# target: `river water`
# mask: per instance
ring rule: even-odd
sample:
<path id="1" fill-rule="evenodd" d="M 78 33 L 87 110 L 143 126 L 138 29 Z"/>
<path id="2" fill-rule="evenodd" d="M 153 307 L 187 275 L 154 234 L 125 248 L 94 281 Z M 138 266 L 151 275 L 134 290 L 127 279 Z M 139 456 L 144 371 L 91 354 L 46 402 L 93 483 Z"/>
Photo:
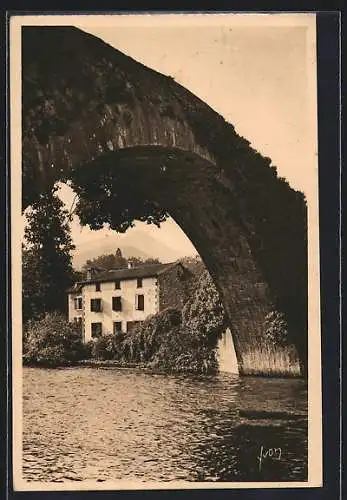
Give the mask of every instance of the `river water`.
<path id="1" fill-rule="evenodd" d="M 118 480 L 166 481 L 307 481 L 307 386 L 303 380 L 241 377 L 227 373 L 212 377 L 174 376 L 156 375 L 128 369 L 78 368 L 63 369 L 24 368 L 23 457 L 23 479 L 27 481 L 65 482 L 91 480 L 99 481 Z"/>

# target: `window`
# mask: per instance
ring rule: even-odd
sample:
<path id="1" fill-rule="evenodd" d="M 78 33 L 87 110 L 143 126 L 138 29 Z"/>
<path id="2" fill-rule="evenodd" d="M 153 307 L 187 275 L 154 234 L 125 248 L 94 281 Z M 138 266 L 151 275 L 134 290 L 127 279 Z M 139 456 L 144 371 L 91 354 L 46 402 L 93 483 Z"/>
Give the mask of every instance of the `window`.
<path id="1" fill-rule="evenodd" d="M 122 332 L 122 322 L 120 321 L 118 321 L 113 323 L 113 333 L 116 334 Z"/>
<path id="2" fill-rule="evenodd" d="M 112 307 L 113 311 L 120 311 L 122 310 L 122 306 L 121 297 L 119 296 L 112 298 Z"/>
<path id="3" fill-rule="evenodd" d="M 141 321 L 128 321 L 127 324 L 127 332 L 129 332 L 133 331 L 136 326 L 137 325 L 141 323 Z"/>
<path id="4" fill-rule="evenodd" d="M 91 299 L 90 304 L 90 310 L 93 312 L 101 312 L 101 299 Z"/>
<path id="5" fill-rule="evenodd" d="M 82 308 L 82 297 L 76 297 L 78 298 L 74 298 L 74 308 L 77 310 L 81 310 Z"/>
<path id="6" fill-rule="evenodd" d="M 101 284 L 100 283 L 96 283 L 95 287 L 96 285 L 96 291 L 100 291 L 101 289 Z"/>
<path id="7" fill-rule="evenodd" d="M 144 295 L 136 295 L 135 298 L 135 306 L 136 310 L 139 310 L 144 311 Z"/>
<path id="8" fill-rule="evenodd" d="M 115 283 L 115 289 L 121 289 L 121 284 L 120 280 L 116 280 Z"/>
<path id="9" fill-rule="evenodd" d="M 82 317 L 74 317 L 74 323 L 79 324 L 83 323 L 82 322 Z"/>
<path id="10" fill-rule="evenodd" d="M 137 288 L 142 288 L 143 284 L 142 278 L 137 278 Z"/>
<path id="11" fill-rule="evenodd" d="M 91 337 L 94 338 L 99 338 L 102 334 L 102 323 L 100 322 L 94 322 L 96 323 L 91 323 Z"/>

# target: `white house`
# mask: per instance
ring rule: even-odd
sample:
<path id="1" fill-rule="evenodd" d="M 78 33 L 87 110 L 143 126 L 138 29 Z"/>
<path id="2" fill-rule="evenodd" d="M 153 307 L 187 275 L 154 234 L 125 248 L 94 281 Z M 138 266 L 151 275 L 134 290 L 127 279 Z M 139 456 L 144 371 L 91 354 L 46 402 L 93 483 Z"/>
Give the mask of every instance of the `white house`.
<path id="1" fill-rule="evenodd" d="M 191 273 L 180 263 L 172 263 L 168 264 L 154 264 L 107 271 L 88 269 L 86 280 L 78 282 L 68 292 L 68 316 L 70 322 L 81 322 L 83 341 L 87 342 L 102 335 L 120 332 L 129 332 L 137 323 L 142 321 L 148 316 L 168 307 L 182 308 L 188 293 L 187 282 Z"/>

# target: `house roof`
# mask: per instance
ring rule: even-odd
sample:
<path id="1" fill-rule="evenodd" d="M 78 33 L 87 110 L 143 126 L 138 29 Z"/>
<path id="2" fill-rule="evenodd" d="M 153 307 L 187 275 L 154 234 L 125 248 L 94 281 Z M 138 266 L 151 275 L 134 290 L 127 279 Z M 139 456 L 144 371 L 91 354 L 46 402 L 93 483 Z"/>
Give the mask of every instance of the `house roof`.
<path id="1" fill-rule="evenodd" d="M 78 282 L 79 283 L 76 283 L 66 291 L 69 293 L 81 293 L 83 285 L 82 284 Z"/>
<path id="2" fill-rule="evenodd" d="M 68 290 L 69 293 L 80 293 L 83 285 L 93 283 L 109 282 L 110 281 L 134 279 L 139 278 L 154 277 L 164 273 L 175 266 L 179 266 L 183 267 L 181 263 L 177 262 L 172 263 L 162 264 L 153 264 L 130 268 L 126 268 L 111 270 L 105 270 L 99 273 L 88 280 L 84 280 L 76 283 L 74 287 Z"/>

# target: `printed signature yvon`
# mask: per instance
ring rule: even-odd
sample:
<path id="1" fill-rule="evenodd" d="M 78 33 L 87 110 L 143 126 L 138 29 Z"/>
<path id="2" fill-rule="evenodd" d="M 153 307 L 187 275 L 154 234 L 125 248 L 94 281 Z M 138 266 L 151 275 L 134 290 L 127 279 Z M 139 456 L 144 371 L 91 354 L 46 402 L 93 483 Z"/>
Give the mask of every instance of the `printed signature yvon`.
<path id="1" fill-rule="evenodd" d="M 263 461 L 266 459 L 270 458 L 277 461 L 281 460 L 282 456 L 282 449 L 278 447 L 274 448 L 269 448 L 267 449 L 263 447 L 265 446 L 261 446 L 259 455 L 258 455 L 257 459 L 259 463 L 259 471 L 261 471 Z"/>

